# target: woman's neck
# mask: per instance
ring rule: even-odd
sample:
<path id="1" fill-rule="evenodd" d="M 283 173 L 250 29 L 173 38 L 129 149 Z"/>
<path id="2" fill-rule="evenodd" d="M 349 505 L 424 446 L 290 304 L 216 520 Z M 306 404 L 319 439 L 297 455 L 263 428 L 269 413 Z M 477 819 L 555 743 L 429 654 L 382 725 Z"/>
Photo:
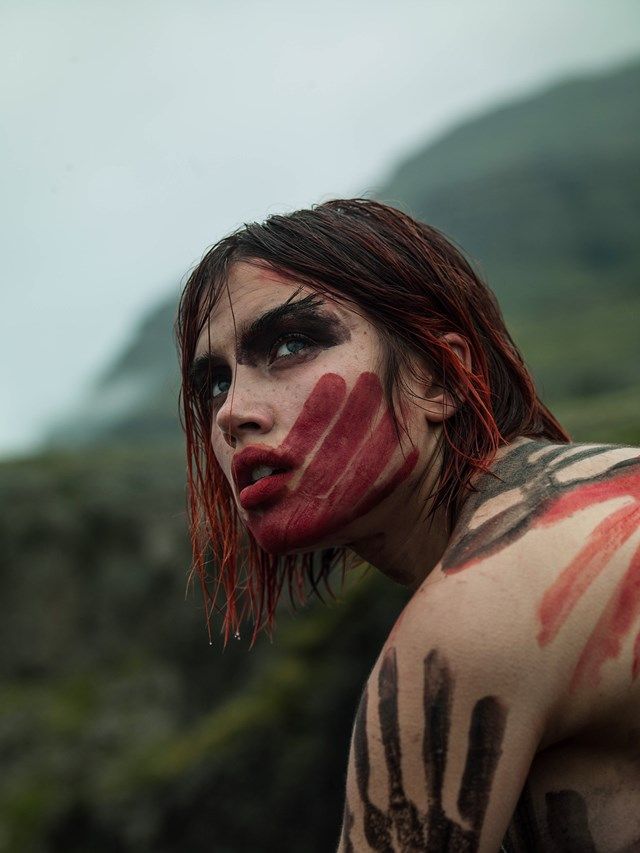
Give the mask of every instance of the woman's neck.
<path id="1" fill-rule="evenodd" d="M 485 502 L 484 486 L 495 480 L 494 475 L 511 481 L 526 478 L 525 470 L 512 471 L 509 466 L 509 454 L 523 443 L 533 443 L 531 439 L 521 437 L 499 449 L 492 462 L 489 474 L 481 473 L 474 478 L 453 525 L 445 508 L 440 507 L 428 517 L 429 496 L 435 489 L 437 483 L 425 481 L 426 493 L 403 502 L 401 507 L 397 508 L 391 523 L 387 518 L 383 530 L 349 543 L 349 547 L 364 561 L 370 564 L 394 581 L 414 590 L 420 586 L 442 559 L 450 544 L 460 536 L 461 527 L 466 529 L 470 520 Z"/>

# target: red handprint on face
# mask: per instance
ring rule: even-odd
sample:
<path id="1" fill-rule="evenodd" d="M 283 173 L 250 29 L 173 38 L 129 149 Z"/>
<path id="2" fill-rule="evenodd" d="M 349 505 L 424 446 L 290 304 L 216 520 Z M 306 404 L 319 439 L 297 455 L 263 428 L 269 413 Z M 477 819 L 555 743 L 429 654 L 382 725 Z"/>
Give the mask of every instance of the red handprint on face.
<path id="1" fill-rule="evenodd" d="M 343 527 L 366 513 L 386 497 L 410 474 L 418 459 L 418 450 L 414 448 L 396 463 L 399 442 L 391 413 L 385 403 L 381 383 L 375 374 L 366 371 L 360 375 L 351 391 L 347 394 L 345 381 L 340 375 L 328 373 L 322 376 L 307 399 L 299 416 L 277 452 L 295 461 L 294 470 L 304 469 L 296 487 L 285 487 L 272 504 L 249 513 L 247 525 L 261 546 L 271 553 L 288 553 L 312 548 Z"/>

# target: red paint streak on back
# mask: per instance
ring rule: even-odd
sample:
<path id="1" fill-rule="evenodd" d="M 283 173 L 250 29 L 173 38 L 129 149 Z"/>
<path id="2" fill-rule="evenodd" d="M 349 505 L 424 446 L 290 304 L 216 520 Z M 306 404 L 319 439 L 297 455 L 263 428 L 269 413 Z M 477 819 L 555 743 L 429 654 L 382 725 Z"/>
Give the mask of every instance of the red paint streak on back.
<path id="1" fill-rule="evenodd" d="M 314 447 L 343 403 L 346 396 L 346 384 L 344 379 L 336 374 L 329 373 L 322 376 L 318 381 L 303 406 L 302 410 L 282 444 L 281 449 L 292 453 L 302 462 L 307 455 Z"/>
<path id="2" fill-rule="evenodd" d="M 575 488 L 553 500 L 546 511 L 535 523 L 534 527 L 541 527 L 548 526 L 562 520 L 587 507 L 609 500 L 627 495 L 637 497 L 640 491 L 640 474 L 635 471 L 630 473 L 616 475 L 612 479 L 601 482 L 589 483 Z"/>
<path id="3" fill-rule="evenodd" d="M 553 584 L 545 593 L 538 612 L 541 628 L 537 638 L 540 646 L 544 646 L 553 640 L 581 597 L 608 563 L 616 551 L 633 533 L 640 521 L 640 506 L 636 504 L 623 506 L 603 520 L 591 533 L 586 544 L 561 573 Z"/>
<path id="4" fill-rule="evenodd" d="M 585 681 L 595 688 L 599 682 L 601 669 L 606 660 L 619 656 L 622 641 L 632 628 L 634 622 L 640 615 L 640 548 L 638 548 L 632 558 L 628 569 L 609 600 L 587 642 L 575 668 L 570 687 L 571 692 Z"/>
<path id="5" fill-rule="evenodd" d="M 640 633 L 638 633 L 635 640 L 633 653 L 632 672 L 632 679 L 635 679 L 640 673 Z"/>

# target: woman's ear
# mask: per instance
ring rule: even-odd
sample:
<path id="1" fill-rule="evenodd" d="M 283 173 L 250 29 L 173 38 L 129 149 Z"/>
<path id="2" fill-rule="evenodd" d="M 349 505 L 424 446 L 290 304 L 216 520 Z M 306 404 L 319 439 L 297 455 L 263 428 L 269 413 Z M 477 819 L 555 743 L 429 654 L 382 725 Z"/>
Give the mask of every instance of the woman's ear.
<path id="1" fill-rule="evenodd" d="M 434 382 L 427 390 L 422 407 L 428 421 L 436 423 L 441 422 L 453 415 L 462 402 L 454 398 L 450 393 L 445 391 L 441 386 Z M 467 340 L 456 333 L 448 333 L 442 336 L 448 344 L 467 372 L 471 372 L 472 368 L 470 349 Z"/>

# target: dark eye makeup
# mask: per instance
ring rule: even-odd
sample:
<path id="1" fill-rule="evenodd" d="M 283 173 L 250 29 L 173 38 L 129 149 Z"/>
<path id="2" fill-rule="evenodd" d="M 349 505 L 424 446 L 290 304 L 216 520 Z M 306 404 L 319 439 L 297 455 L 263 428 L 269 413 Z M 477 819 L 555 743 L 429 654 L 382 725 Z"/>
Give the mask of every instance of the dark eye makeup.
<path id="1" fill-rule="evenodd" d="M 270 352 L 269 363 L 271 364 L 278 359 L 290 358 L 299 354 L 302 349 L 315 346 L 315 342 L 305 335 L 292 333 L 282 336 L 274 342 Z M 278 350 L 283 346 L 293 341 L 302 343 L 303 347 L 292 352 L 290 351 L 278 356 Z"/>
<path id="2" fill-rule="evenodd" d="M 300 356 L 305 357 L 310 349 L 318 349 L 317 345 L 305 334 L 292 332 L 281 336 L 273 342 L 268 355 L 267 362 L 270 366 L 278 361 L 296 359 Z M 201 391 L 203 397 L 208 397 L 210 401 L 218 401 L 228 391 L 231 384 L 231 370 L 226 365 L 218 368 L 213 367 L 209 381 Z M 292 342 L 303 343 L 301 347 L 292 352 L 278 355 L 278 349 Z M 218 384 L 227 386 L 216 391 Z"/>
<path id="3" fill-rule="evenodd" d="M 289 301 L 267 312 L 247 325 L 239 327 L 236 350 L 236 363 L 257 366 L 263 364 L 276 369 L 301 362 L 320 351 L 350 340 L 350 332 L 333 312 L 325 310 L 324 303 L 316 293 L 294 302 Z M 196 358 L 189 371 L 190 384 L 200 404 L 206 407 L 220 402 L 231 386 L 232 373 L 225 357 L 217 354 L 215 349 Z M 292 344 L 299 344 L 287 352 L 277 355 L 279 348 Z"/>

